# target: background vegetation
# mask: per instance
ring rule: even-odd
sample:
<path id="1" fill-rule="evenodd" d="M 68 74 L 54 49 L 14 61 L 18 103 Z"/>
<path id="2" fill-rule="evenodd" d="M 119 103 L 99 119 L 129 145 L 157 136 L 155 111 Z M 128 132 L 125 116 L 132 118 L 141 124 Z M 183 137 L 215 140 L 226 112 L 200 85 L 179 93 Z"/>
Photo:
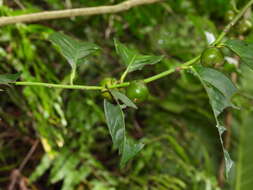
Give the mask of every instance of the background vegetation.
<path id="1" fill-rule="evenodd" d="M 1 86 L 0 117 L 0 189 L 40 190 L 44 189 L 113 190 L 166 190 L 214 190 L 223 189 L 250 190 L 253 186 L 252 177 L 253 173 L 252 158 L 253 115 L 252 111 L 253 95 L 253 71 L 246 66 L 240 64 L 239 58 L 223 49 L 225 54 L 239 62 L 239 67 L 232 71 L 223 67 L 217 68 L 229 77 L 236 73 L 238 92 L 233 98 L 233 103 L 241 109 L 227 109 L 223 115 L 228 132 L 225 136 L 225 143 L 236 165 L 232 176 L 226 181 L 222 176 L 224 168 L 223 155 L 215 122 L 207 95 L 199 80 L 188 71 L 181 71 L 156 81 L 148 85 L 151 95 L 147 101 L 139 105 L 137 110 L 127 109 L 125 113 L 127 130 L 130 137 L 145 144 L 144 149 L 123 169 L 119 168 L 119 155 L 112 145 L 111 138 L 106 125 L 103 110 L 103 99 L 99 91 L 66 90 L 40 87 L 17 87 Z M 1 74 L 22 71 L 21 81 L 46 82 L 68 84 L 70 66 L 47 38 L 55 31 L 63 31 L 74 38 L 99 45 L 102 49 L 80 65 L 75 84 L 97 85 L 106 76 L 119 78 L 125 67 L 116 53 L 113 39 L 117 39 L 128 46 L 144 54 L 162 55 L 166 57 L 158 64 L 146 67 L 141 71 L 130 74 L 127 78 L 131 80 L 145 78 L 181 64 L 201 53 L 208 44 L 206 37 L 206 31 L 217 36 L 227 23 L 225 15 L 232 5 L 229 0 L 168 0 L 160 3 L 137 7 L 122 13 L 52 20 L 29 24 L 17 24 L 0 27 L 0 62 Z M 102 1 L 70 1 L 51 0 L 37 1 L 33 0 L 0 1 L 0 16 L 10 16 L 39 11 L 104 5 L 120 3 L 120 0 Z M 227 37 L 244 39 L 249 42 L 253 42 L 253 31 L 240 36 L 234 28 Z M 237 4 L 240 9 L 248 1 L 238 0 Z M 31 146 L 34 151 L 30 156 Z"/>

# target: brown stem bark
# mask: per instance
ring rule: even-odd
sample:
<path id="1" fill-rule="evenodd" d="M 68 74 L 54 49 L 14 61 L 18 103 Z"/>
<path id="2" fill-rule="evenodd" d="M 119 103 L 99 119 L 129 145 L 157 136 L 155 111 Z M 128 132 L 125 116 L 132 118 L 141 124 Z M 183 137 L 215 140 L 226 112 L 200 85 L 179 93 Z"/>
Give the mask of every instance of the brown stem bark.
<path id="1" fill-rule="evenodd" d="M 84 8 L 79 8 L 63 10 L 52 11 L 48 11 L 42 12 L 23 15 L 18 16 L 14 16 L 0 17 L 0 26 L 2 26 L 10 24 L 20 23 L 35 22 L 45 20 L 64 18 L 69 18 L 77 16 L 85 16 L 96 15 L 101 14 L 116 13 L 128 10 L 131 8 L 142 5 L 146 4 L 150 4 L 161 1 L 159 0 L 127 0 L 127 1 L 120 3 L 116 5 L 103 6 Z"/>

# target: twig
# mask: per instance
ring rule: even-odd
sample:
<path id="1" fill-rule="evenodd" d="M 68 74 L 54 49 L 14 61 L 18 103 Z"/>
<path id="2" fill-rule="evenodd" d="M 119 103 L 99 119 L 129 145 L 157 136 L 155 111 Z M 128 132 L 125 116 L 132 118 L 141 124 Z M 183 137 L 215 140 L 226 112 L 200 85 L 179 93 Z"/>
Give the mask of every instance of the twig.
<path id="1" fill-rule="evenodd" d="M 14 0 L 14 1 L 21 9 L 25 9 L 24 5 L 18 0 Z"/>
<path id="2" fill-rule="evenodd" d="M 134 7 L 146 4 L 150 4 L 161 1 L 159 0 L 127 0 L 127 1 L 120 3 L 116 5 L 102 6 L 86 8 L 79 8 L 63 10 L 51 11 L 47 11 L 36 13 L 22 15 L 18 16 L 14 16 L 2 17 L 0 19 L 0 26 L 2 26 L 10 24 L 20 23 L 35 22 L 45 20 L 56 19 L 65 18 L 69 18 L 77 16 L 85 16 L 96 15 L 101 14 L 116 13 L 128 10 Z"/>
<path id="3" fill-rule="evenodd" d="M 30 150 L 29 151 L 25 158 L 20 165 L 18 169 L 19 169 L 20 173 L 21 172 L 28 161 L 36 149 L 38 145 L 39 141 L 38 138 L 34 143 Z"/>
<path id="4" fill-rule="evenodd" d="M 100 90 L 103 88 L 99 86 L 93 86 L 77 85 L 69 85 L 57 84 L 49 83 L 33 82 L 14 82 L 13 84 L 21 86 L 42 86 L 50 88 L 57 88 L 68 89 L 72 89 L 89 90 Z"/>
<path id="5" fill-rule="evenodd" d="M 22 162 L 19 167 L 18 169 L 14 169 L 12 172 L 11 177 L 11 182 L 8 188 L 8 190 L 14 190 L 16 184 L 21 175 L 22 174 L 20 174 L 26 164 L 36 149 L 39 142 L 39 140 L 36 140 L 35 142 Z"/>

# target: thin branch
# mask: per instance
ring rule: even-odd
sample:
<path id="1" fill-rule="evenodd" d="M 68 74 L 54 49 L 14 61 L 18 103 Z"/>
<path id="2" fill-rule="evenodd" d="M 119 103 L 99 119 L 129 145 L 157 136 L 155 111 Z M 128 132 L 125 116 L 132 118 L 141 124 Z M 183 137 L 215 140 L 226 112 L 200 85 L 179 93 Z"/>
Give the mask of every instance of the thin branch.
<path id="1" fill-rule="evenodd" d="M 86 8 L 79 8 L 64 10 L 50 11 L 28 14 L 18 16 L 14 16 L 0 17 L 0 26 L 2 26 L 10 24 L 20 23 L 35 22 L 45 20 L 64 18 L 69 18 L 77 16 L 85 16 L 96 15 L 101 14 L 116 13 L 128 10 L 134 7 L 146 4 L 150 4 L 155 3 L 161 1 L 159 0 L 127 0 L 127 1 L 117 4 L 118 5 L 101 6 Z"/>
<path id="2" fill-rule="evenodd" d="M 11 182 L 9 186 L 8 185 L 8 190 L 14 190 L 15 188 L 15 186 L 17 182 L 21 176 L 21 171 L 22 171 L 24 167 L 27 163 L 32 155 L 36 149 L 39 142 L 39 140 L 36 140 L 26 156 L 20 165 L 18 169 L 13 170 L 11 174 Z"/>
<path id="3" fill-rule="evenodd" d="M 227 130 L 226 131 L 224 138 L 224 146 L 226 150 L 229 150 L 231 144 L 232 128 L 233 115 L 231 110 L 228 110 L 225 116 L 225 126 Z M 225 168 L 225 161 L 226 160 L 222 159 L 219 169 L 218 176 L 218 182 L 220 187 L 223 188 L 225 184 L 225 178 L 224 174 Z M 236 84 L 238 80 L 238 77 L 236 72 L 232 72 L 230 77 L 233 83 Z M 237 57 L 237 59 L 238 63 L 239 63 L 239 57 Z M 239 66 L 239 64 L 237 66 L 238 68 Z"/>
<path id="4" fill-rule="evenodd" d="M 14 85 L 23 86 L 41 86 L 51 88 L 57 88 L 68 89 L 72 89 L 89 90 L 102 90 L 103 87 L 97 86 L 93 86 L 77 85 L 70 85 L 56 84 L 50 83 L 34 82 L 13 82 Z M 10 84 L 12 84 L 11 82 Z"/>
<path id="5" fill-rule="evenodd" d="M 22 171 L 24 167 L 27 163 L 32 155 L 36 149 L 39 143 L 39 142 L 38 138 L 34 143 L 33 145 L 24 159 L 20 165 L 18 169 L 20 172 Z"/>
<path id="6" fill-rule="evenodd" d="M 25 8 L 25 6 L 18 0 L 14 0 L 14 1 L 20 8 L 24 10 Z"/>

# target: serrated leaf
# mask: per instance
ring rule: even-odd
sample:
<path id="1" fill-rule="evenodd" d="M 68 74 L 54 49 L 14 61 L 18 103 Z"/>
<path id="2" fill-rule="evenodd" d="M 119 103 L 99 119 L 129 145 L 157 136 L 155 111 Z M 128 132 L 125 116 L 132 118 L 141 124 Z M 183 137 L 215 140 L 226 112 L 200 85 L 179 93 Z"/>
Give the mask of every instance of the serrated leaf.
<path id="1" fill-rule="evenodd" d="M 98 50 L 99 48 L 98 46 L 92 43 L 85 42 L 81 42 L 74 39 L 64 34 L 60 33 L 53 33 L 49 38 L 50 41 L 60 48 L 61 54 L 68 60 L 69 64 L 73 67 L 77 64 L 81 63 L 84 59 L 85 58 L 92 53 Z"/>
<path id="2" fill-rule="evenodd" d="M 114 42 L 117 54 L 120 56 L 125 66 L 129 68 L 127 68 L 128 73 L 138 70 L 141 70 L 144 66 L 149 65 L 153 65 L 159 62 L 163 59 L 163 56 L 144 55 L 142 55 L 128 48 L 123 44 L 118 41 L 119 40 L 114 40 Z"/>
<path id="3" fill-rule="evenodd" d="M 13 82 L 14 82 L 20 77 L 21 73 L 19 72 L 20 73 L 12 74 L 0 74 L 0 84 L 7 84 Z"/>
<path id="4" fill-rule="evenodd" d="M 116 105 L 112 104 L 106 100 L 104 100 L 104 107 L 106 120 L 109 131 L 114 145 L 119 151 L 119 154 L 121 154 L 121 158 L 120 165 L 121 168 L 125 166 L 125 164 L 137 154 L 144 146 L 143 144 L 139 143 L 135 143 L 130 139 L 126 137 L 125 127 L 124 114 L 119 104 Z"/>
<path id="5" fill-rule="evenodd" d="M 223 44 L 227 47 L 237 54 L 237 55 L 241 57 L 242 63 L 244 63 L 248 65 L 252 70 L 253 68 L 253 53 L 252 55 L 253 49 L 253 43 L 249 43 L 241 40 L 228 40 Z"/>
<path id="6" fill-rule="evenodd" d="M 215 116 L 216 117 L 218 117 L 223 110 L 228 107 L 232 107 L 233 105 L 230 101 L 230 100 L 225 97 L 218 89 L 213 86 L 206 84 L 206 90 L 208 94 L 210 103 Z"/>
<path id="7" fill-rule="evenodd" d="M 145 65 L 153 65 L 160 62 L 163 58 L 163 56 L 159 56 L 145 55 L 137 55 L 135 58 L 134 62 L 131 65 L 128 71 L 128 72 L 132 72 L 137 70 L 141 70 Z"/>
<path id="8" fill-rule="evenodd" d="M 214 69 L 204 67 L 200 66 L 196 66 L 195 69 L 201 79 L 205 83 L 206 89 L 210 99 L 210 102 L 216 117 L 227 107 L 233 106 L 233 105 L 230 100 L 232 96 L 236 93 L 237 90 L 231 80 L 222 73 Z"/>
<path id="9" fill-rule="evenodd" d="M 127 96 L 122 93 L 118 92 L 120 91 L 114 90 L 110 90 L 110 91 L 114 98 L 119 100 L 126 105 L 126 106 L 131 107 L 135 109 L 137 109 L 137 107 Z"/>
<path id="10" fill-rule="evenodd" d="M 123 168 L 130 159 L 131 159 L 139 153 L 144 146 L 144 144 L 140 143 L 136 143 L 131 139 L 127 138 L 125 142 L 124 148 L 122 154 L 122 156 L 120 162 L 120 168 Z"/>
<path id="11" fill-rule="evenodd" d="M 114 43 L 116 50 L 117 54 L 121 57 L 122 60 L 125 65 L 128 65 L 132 59 L 132 58 L 138 53 L 134 51 L 129 49 L 124 45 L 117 40 L 115 38 Z"/>
<path id="12" fill-rule="evenodd" d="M 232 98 L 230 97 L 233 96 L 237 90 L 233 83 L 232 82 L 227 76 L 220 72 L 214 69 L 202 67 L 200 65 L 199 67 L 195 67 L 195 68 L 201 77 L 204 81 L 210 84 L 219 90 L 222 94 L 228 98 Z"/>
<path id="13" fill-rule="evenodd" d="M 222 112 L 225 108 L 234 106 L 231 102 L 231 97 L 235 94 L 236 90 L 236 89 L 232 82 L 223 74 L 213 69 L 207 68 L 200 66 L 198 66 L 193 69 L 196 75 L 197 75 L 204 87 L 207 92 L 209 99 L 215 118 L 216 122 L 216 126 L 218 130 L 219 134 L 219 136 L 223 151 L 224 154 L 226 173 L 227 178 L 233 165 L 233 162 L 230 157 L 228 152 L 227 151 L 224 147 L 222 137 L 223 132 L 226 130 L 220 123 L 218 119 L 218 117 Z"/>

